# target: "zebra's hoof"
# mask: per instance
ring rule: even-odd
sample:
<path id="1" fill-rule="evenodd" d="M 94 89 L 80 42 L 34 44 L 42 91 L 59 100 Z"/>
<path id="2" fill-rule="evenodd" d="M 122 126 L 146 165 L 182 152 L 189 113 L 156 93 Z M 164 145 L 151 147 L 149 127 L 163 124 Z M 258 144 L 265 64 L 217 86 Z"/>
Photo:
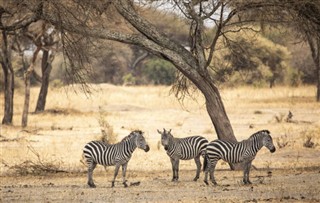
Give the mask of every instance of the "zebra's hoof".
<path id="1" fill-rule="evenodd" d="M 127 183 L 125 182 L 123 182 L 123 184 L 125 188 L 128 187 Z"/>
<path id="2" fill-rule="evenodd" d="M 114 183 L 113 181 L 111 187 L 113 188 L 114 187 Z"/>
<path id="3" fill-rule="evenodd" d="M 93 183 L 88 183 L 89 187 L 92 188 L 96 188 L 96 185 Z"/>
<path id="4" fill-rule="evenodd" d="M 207 185 L 209 185 L 208 181 L 205 180 L 204 183 Z"/>
<path id="5" fill-rule="evenodd" d="M 195 181 L 196 181 L 200 178 L 198 177 L 196 177 L 192 180 Z"/>
<path id="6" fill-rule="evenodd" d="M 253 183 L 250 181 L 244 181 L 244 185 L 251 185 Z"/>

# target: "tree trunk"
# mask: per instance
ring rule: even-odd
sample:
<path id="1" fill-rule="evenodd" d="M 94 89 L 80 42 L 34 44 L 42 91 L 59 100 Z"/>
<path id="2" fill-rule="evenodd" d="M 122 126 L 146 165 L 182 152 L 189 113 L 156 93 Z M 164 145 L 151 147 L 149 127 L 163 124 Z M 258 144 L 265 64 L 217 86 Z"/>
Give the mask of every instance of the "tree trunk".
<path id="1" fill-rule="evenodd" d="M 26 72 L 25 73 L 25 79 L 24 77 L 25 85 L 25 99 L 23 111 L 22 118 L 22 127 L 26 127 L 28 122 L 29 105 L 30 97 L 30 77 L 32 74 L 34 70 L 34 64 L 36 60 L 38 54 L 41 48 L 39 47 L 38 46 L 33 55 L 33 56 L 32 60 Z"/>
<path id="2" fill-rule="evenodd" d="M 206 105 L 207 111 L 211 119 L 216 131 L 218 139 L 219 139 L 232 142 L 237 142 L 236 138 L 234 135 L 233 129 L 230 122 L 224 107 L 219 91 L 212 81 L 210 81 L 210 77 L 204 77 L 204 79 L 198 81 L 199 83 L 198 87 L 202 92 L 205 97 L 206 101 Z M 229 163 L 230 169 L 233 170 L 242 170 L 243 168 L 243 164 L 235 164 Z"/>
<path id="3" fill-rule="evenodd" d="M 4 89 L 5 93 L 4 97 L 5 103 L 4 112 L 4 116 L 2 122 L 2 124 L 12 125 L 13 115 L 13 106 L 14 88 L 14 74 L 12 70 L 12 68 L 8 68 L 3 62 L 2 65 L 2 66 L 4 74 Z"/>
<path id="4" fill-rule="evenodd" d="M 317 79 L 317 94 L 316 98 L 317 102 L 320 102 L 320 39 L 318 39 L 317 44 L 317 59 L 315 61 L 316 65 Z"/>
<path id="5" fill-rule="evenodd" d="M 52 67 L 51 63 L 54 56 L 53 53 L 49 56 L 49 51 L 45 50 L 43 52 L 41 67 L 42 72 L 42 76 L 40 92 L 38 98 L 36 107 L 35 112 L 41 112 L 45 110 L 46 100 L 47 95 L 48 91 L 49 83 L 49 79 L 52 68 Z"/>
<path id="6" fill-rule="evenodd" d="M 213 124 L 218 137 L 218 139 L 224 140 L 232 142 L 236 142 L 237 141 L 234 135 L 234 133 L 230 122 L 224 107 L 220 94 L 218 89 L 214 84 L 208 77 L 204 77 L 203 79 L 198 80 L 197 84 L 196 84 L 203 94 L 206 100 L 206 108 L 211 120 Z"/>
<path id="7" fill-rule="evenodd" d="M 317 74 L 317 93 L 316 98 L 317 102 L 320 102 L 320 65 L 318 62 L 317 66 L 317 70 L 316 68 Z"/>
<path id="8" fill-rule="evenodd" d="M 2 31 L 3 45 L 2 49 L 3 51 L 3 61 L 1 61 L 1 65 L 4 73 L 4 89 L 5 93 L 4 98 L 5 103 L 4 110 L 4 116 L 2 120 L 2 124 L 12 125 L 13 115 L 13 108 L 14 88 L 14 73 L 11 62 L 11 57 L 10 52 L 8 49 L 8 41 L 7 36 L 5 31 Z"/>
<path id="9" fill-rule="evenodd" d="M 316 37 L 314 38 L 308 33 L 306 32 L 307 39 L 311 53 L 312 58 L 315 65 L 315 69 L 317 80 L 317 90 L 316 101 L 320 102 L 320 39 Z"/>

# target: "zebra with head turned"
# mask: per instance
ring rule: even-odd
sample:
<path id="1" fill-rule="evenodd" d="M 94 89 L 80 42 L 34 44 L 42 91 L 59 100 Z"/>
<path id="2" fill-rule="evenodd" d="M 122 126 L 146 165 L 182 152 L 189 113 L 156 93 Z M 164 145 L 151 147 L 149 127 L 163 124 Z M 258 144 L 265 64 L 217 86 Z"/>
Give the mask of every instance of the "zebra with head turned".
<path id="1" fill-rule="evenodd" d="M 271 153 L 276 151 L 272 138 L 268 130 L 262 130 L 257 132 L 252 135 L 246 140 L 241 141 L 236 143 L 220 140 L 216 140 L 209 143 L 207 147 L 204 162 L 204 166 L 203 170 L 205 171 L 205 177 L 204 181 L 208 186 L 208 172 L 210 172 L 210 178 L 213 184 L 217 184 L 214 177 L 214 172 L 217 162 L 221 159 L 229 163 L 243 163 L 243 167 L 244 173 L 243 180 L 244 184 L 251 184 L 249 179 L 249 175 L 251 164 L 255 157 L 258 151 L 264 146 L 269 149 Z"/>
<path id="2" fill-rule="evenodd" d="M 195 175 L 194 181 L 197 181 L 199 177 L 201 169 L 200 155 L 204 155 L 205 150 L 208 143 L 207 139 L 201 136 L 194 136 L 183 138 L 176 138 L 171 134 L 171 130 L 167 131 L 165 128 L 163 132 L 157 130 L 161 135 L 161 143 L 164 147 L 167 152 L 167 154 L 170 158 L 172 166 L 173 176 L 172 181 L 178 181 L 179 177 L 179 160 L 187 160 L 194 159 L 197 166 L 196 177 Z"/>
<path id="3" fill-rule="evenodd" d="M 112 187 L 114 187 L 114 183 L 119 170 L 120 166 L 122 166 L 122 170 L 123 184 L 126 188 L 128 186 L 125 179 L 126 173 L 127 165 L 131 157 L 133 152 L 137 147 L 144 150 L 145 152 L 149 152 L 149 147 L 145 140 L 143 135 L 143 131 L 137 130 L 133 131 L 120 142 L 115 144 L 107 144 L 103 142 L 99 141 L 91 141 L 85 145 L 83 151 L 84 157 L 88 166 L 88 185 L 91 187 L 95 187 L 95 185 L 92 177 L 93 171 L 98 163 L 99 164 L 105 166 L 111 166 L 115 165 L 115 169 L 114 176 L 112 183 Z"/>

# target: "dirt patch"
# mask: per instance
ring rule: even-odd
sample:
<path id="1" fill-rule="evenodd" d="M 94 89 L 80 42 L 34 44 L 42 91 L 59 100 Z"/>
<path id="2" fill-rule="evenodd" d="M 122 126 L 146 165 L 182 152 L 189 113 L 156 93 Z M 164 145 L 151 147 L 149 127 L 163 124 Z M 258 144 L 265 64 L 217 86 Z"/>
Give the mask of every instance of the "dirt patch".
<path id="1" fill-rule="evenodd" d="M 167 170 L 161 171 L 128 171 L 128 179 L 129 183 L 141 182 L 138 186 L 131 186 L 125 189 L 121 183 L 117 181 L 114 188 L 110 188 L 113 171 L 95 173 L 94 177 L 97 184 L 97 188 L 89 188 L 86 184 L 86 173 L 66 173 L 50 174 L 43 176 L 17 176 L 1 177 L 0 192 L 1 192 L 0 201 L 3 202 L 89 202 L 276 202 L 280 201 L 291 202 L 301 201 L 312 202 L 317 202 L 320 198 L 320 168 L 311 168 L 313 169 L 295 170 L 272 170 L 271 176 L 269 170 L 253 170 L 251 175 L 253 184 L 245 187 L 240 181 L 242 178 L 242 172 L 221 170 L 215 171 L 219 186 L 207 186 L 200 180 L 196 182 L 192 181 L 195 171 L 189 170 L 181 170 L 179 182 L 171 182 L 171 171 Z"/>

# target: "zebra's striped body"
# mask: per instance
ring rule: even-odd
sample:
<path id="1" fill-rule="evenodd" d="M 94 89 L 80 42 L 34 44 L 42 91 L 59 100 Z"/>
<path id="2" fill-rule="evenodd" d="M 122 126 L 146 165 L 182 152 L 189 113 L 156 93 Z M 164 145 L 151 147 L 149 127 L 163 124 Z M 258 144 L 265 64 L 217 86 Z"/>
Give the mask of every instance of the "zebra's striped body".
<path id="1" fill-rule="evenodd" d="M 116 166 L 114 176 L 112 183 L 112 188 L 114 185 L 114 183 L 119 170 L 120 166 L 122 166 L 123 183 L 125 187 L 127 186 L 125 178 L 127 165 L 131 157 L 133 152 L 137 147 L 149 152 L 149 147 L 146 142 L 141 131 L 133 131 L 126 137 L 120 142 L 115 144 L 107 144 L 103 142 L 99 141 L 91 141 L 85 145 L 83 151 L 84 157 L 88 166 L 88 185 L 91 187 L 95 187 L 92 176 L 94 170 L 97 164 L 105 166 Z"/>
<path id="2" fill-rule="evenodd" d="M 268 148 L 272 154 L 276 150 L 273 144 L 272 138 L 268 130 L 263 130 L 255 133 L 246 140 L 236 143 L 220 140 L 216 140 L 209 143 L 207 147 L 204 162 L 205 178 L 204 182 L 208 185 L 207 179 L 209 170 L 210 172 L 210 178 L 213 184 L 217 184 L 214 177 L 214 173 L 215 167 L 217 162 L 221 159 L 229 163 L 244 163 L 244 175 L 243 180 L 245 184 L 250 184 L 249 175 L 251 164 L 255 157 L 258 151 L 264 146 Z"/>
<path id="3" fill-rule="evenodd" d="M 163 132 L 159 131 L 157 132 L 161 134 L 161 143 L 164 147 L 172 163 L 173 177 L 172 181 L 177 181 L 179 178 L 178 172 L 179 170 L 179 160 L 187 160 L 194 159 L 197 166 L 197 169 L 196 176 L 194 179 L 195 182 L 199 177 L 201 169 L 200 155 L 204 155 L 205 150 L 208 143 L 207 139 L 203 137 L 199 136 L 195 136 L 183 138 L 174 138 L 171 134 L 171 130 L 167 131 L 166 132 L 165 128 Z"/>

